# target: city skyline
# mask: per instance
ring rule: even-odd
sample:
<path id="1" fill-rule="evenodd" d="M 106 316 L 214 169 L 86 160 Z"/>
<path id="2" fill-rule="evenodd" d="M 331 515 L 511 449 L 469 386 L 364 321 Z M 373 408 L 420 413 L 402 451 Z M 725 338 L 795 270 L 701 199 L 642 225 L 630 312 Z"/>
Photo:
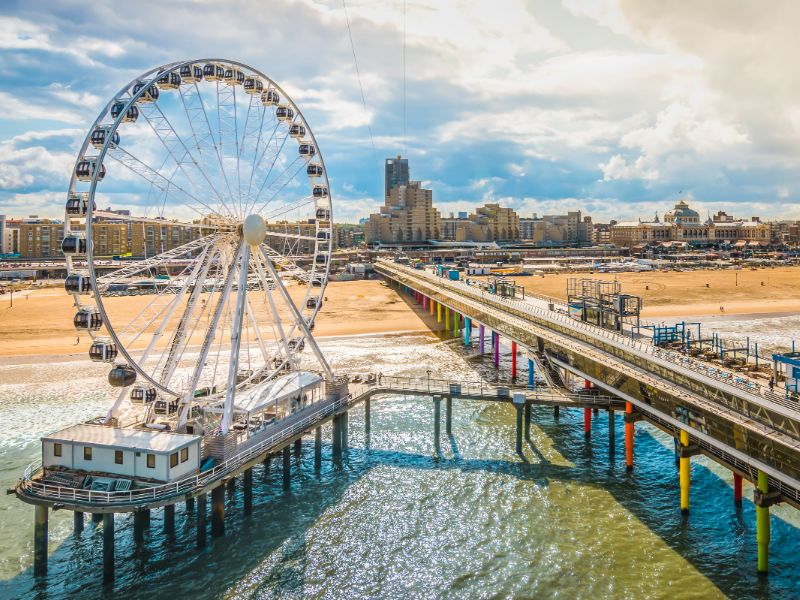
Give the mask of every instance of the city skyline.
<path id="1" fill-rule="evenodd" d="M 797 41 L 786 29 L 796 20 L 798 8 L 788 3 L 774 3 L 768 13 L 747 5 L 724 8 L 725 22 L 719 22 L 719 10 L 698 11 L 648 2 L 588 2 L 581 0 L 529 5 L 509 0 L 497 11 L 462 2 L 408 3 L 404 20 L 401 3 L 352 3 L 348 8 L 367 108 L 362 103 L 343 12 L 339 3 L 305 0 L 289 6 L 277 5 L 250 19 L 231 19 L 247 11 L 247 5 L 164 5 L 145 2 L 131 8 L 101 4 L 91 13 L 49 3 L 7 3 L 0 12 L 0 53 L 4 60 L 0 155 L 0 213 L 59 216 L 77 146 L 103 103 L 130 77 L 164 59 L 163 41 L 180 42 L 185 56 L 230 55 L 231 40 L 259 39 L 259 44 L 245 44 L 234 53 L 285 82 L 313 126 L 328 164 L 336 220 L 354 222 L 376 210 L 383 203 L 382 158 L 402 154 L 415 164 L 423 186 L 434 189 L 443 214 L 468 210 L 478 203 L 497 202 L 522 214 L 583 210 L 601 220 L 649 215 L 684 196 L 702 213 L 729 210 L 785 218 L 800 218 L 796 112 L 792 105 L 798 76 L 781 68 L 781 57 L 796 54 Z M 304 43 L 289 45 L 283 36 L 257 36 L 257 32 L 295 27 Z M 406 25 L 406 127 L 403 123 L 403 21 Z M 197 24 L 185 37 L 166 24 L 177 21 Z M 103 202 L 124 208 L 129 198 L 117 193 Z M 770 43 L 746 45 L 747 35 Z M 134 17 L 143 10 L 152 17 L 146 23 Z"/>

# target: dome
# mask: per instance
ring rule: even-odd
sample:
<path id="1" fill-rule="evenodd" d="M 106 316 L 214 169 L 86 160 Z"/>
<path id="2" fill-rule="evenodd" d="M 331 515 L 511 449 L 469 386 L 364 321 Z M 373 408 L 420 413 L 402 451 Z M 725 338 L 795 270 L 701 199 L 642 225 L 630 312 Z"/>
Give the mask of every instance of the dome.
<path id="1" fill-rule="evenodd" d="M 679 201 L 675 206 L 673 210 L 668 212 L 664 216 L 664 220 L 671 223 L 699 223 L 699 213 L 689 207 L 685 201 Z"/>

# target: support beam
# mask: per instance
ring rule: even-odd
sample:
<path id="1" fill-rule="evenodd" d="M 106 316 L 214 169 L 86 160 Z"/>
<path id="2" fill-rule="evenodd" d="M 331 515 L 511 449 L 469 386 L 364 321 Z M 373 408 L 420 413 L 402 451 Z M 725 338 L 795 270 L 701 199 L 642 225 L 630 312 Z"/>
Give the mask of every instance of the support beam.
<path id="1" fill-rule="evenodd" d="M 115 569 L 114 565 L 115 561 L 115 517 L 114 513 L 106 513 L 102 515 L 103 525 L 103 580 L 106 584 L 114 581 Z"/>
<path id="2" fill-rule="evenodd" d="M 211 529 L 212 537 L 220 537 L 224 535 L 225 529 L 225 507 L 224 503 L 225 497 L 225 489 L 222 484 L 212 489 L 211 494 Z"/>
<path id="3" fill-rule="evenodd" d="M 74 533 L 78 534 L 82 532 L 84 528 L 84 513 L 80 511 L 74 511 L 73 518 L 73 525 Z"/>
<path id="4" fill-rule="evenodd" d="M 441 396 L 437 395 L 433 396 L 434 409 L 434 413 L 433 417 L 434 421 L 434 445 L 435 453 L 438 455 L 440 451 L 440 410 Z"/>
<path id="5" fill-rule="evenodd" d="M 175 505 L 171 504 L 164 506 L 163 521 L 163 526 L 165 535 L 170 537 L 175 535 Z"/>
<path id="6" fill-rule="evenodd" d="M 742 499 L 743 477 L 737 473 L 733 473 L 734 500 L 735 506 L 742 506 Z"/>
<path id="7" fill-rule="evenodd" d="M 680 501 L 681 512 L 688 515 L 690 502 L 690 477 L 691 459 L 687 456 L 681 455 L 679 461 Z M 689 432 L 682 429 L 679 434 L 679 444 L 684 447 L 689 447 Z"/>
<path id="8" fill-rule="evenodd" d="M 283 489 L 288 492 L 290 489 L 291 482 L 290 478 L 291 474 L 291 454 L 289 446 L 285 446 L 283 450 Z"/>
<path id="9" fill-rule="evenodd" d="M 449 438 L 452 434 L 452 397 L 448 396 L 446 399 L 446 434 Z"/>
<path id="10" fill-rule="evenodd" d="M 626 467 L 627 470 L 632 470 L 634 462 L 634 430 L 633 409 L 633 404 L 627 401 L 625 410 L 626 414 L 625 427 L 625 445 Z"/>
<path id="11" fill-rule="evenodd" d="M 253 489 L 253 477 L 252 466 L 244 471 L 243 476 L 243 502 L 244 514 L 247 515 L 251 514 L 252 510 Z"/>
<path id="12" fill-rule="evenodd" d="M 758 502 L 756 504 L 756 527 L 757 549 L 757 567 L 759 574 L 766 574 L 768 571 L 768 552 L 770 540 L 770 515 L 768 506 L 760 506 Z M 759 470 L 757 477 L 757 491 L 763 494 L 768 494 L 768 475 L 764 472 Z"/>
<path id="13" fill-rule="evenodd" d="M 321 426 L 315 427 L 314 461 L 315 470 L 319 470 L 321 468 L 322 446 L 322 430 Z"/>
<path id="14" fill-rule="evenodd" d="M 197 545 L 201 548 L 206 545 L 207 529 L 206 515 L 207 507 L 207 494 L 200 494 L 197 498 L 197 519 L 196 523 Z"/>
<path id="15" fill-rule="evenodd" d="M 48 507 L 44 505 L 35 505 L 34 540 L 34 576 L 44 576 L 47 572 L 48 548 L 48 532 L 49 522 Z"/>

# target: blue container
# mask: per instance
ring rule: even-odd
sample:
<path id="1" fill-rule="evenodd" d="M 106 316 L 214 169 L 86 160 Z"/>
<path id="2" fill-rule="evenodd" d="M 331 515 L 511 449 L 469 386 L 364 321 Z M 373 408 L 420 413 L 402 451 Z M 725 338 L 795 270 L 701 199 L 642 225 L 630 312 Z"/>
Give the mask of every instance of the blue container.
<path id="1" fill-rule="evenodd" d="M 456 270 L 449 270 L 449 279 L 451 280 L 458 281 L 460 273 Z"/>

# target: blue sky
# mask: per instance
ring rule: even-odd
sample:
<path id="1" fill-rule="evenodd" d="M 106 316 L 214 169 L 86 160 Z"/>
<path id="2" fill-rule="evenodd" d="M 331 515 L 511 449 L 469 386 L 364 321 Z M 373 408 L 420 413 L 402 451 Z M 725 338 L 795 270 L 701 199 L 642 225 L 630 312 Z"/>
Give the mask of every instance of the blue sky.
<path id="1" fill-rule="evenodd" d="M 306 0 L 81 2 L 69 0 L 5 1 L 0 10 L 0 213 L 59 216 L 79 142 L 103 105 L 120 86 L 148 68 L 174 60 L 214 56 L 239 60 L 263 71 L 287 88 L 315 131 L 330 174 L 336 220 L 353 221 L 375 211 L 382 202 L 382 159 L 402 153 L 409 157 L 412 175 L 434 189 L 434 202 L 444 215 L 491 201 L 516 208 L 524 216 L 581 208 L 597 219 L 651 217 L 687 195 L 701 212 L 723 209 L 745 218 L 754 215 L 800 219 L 800 76 L 794 64 L 799 53 L 800 3 L 774 1 L 766 13 L 763 3 L 738 1 L 661 2 L 656 0 L 470 1 L 406 1 L 406 140 L 403 136 L 403 1 L 350 0 L 347 7 L 367 104 L 363 108 L 341 1 Z M 374 134 L 374 153 L 367 124 Z"/>

